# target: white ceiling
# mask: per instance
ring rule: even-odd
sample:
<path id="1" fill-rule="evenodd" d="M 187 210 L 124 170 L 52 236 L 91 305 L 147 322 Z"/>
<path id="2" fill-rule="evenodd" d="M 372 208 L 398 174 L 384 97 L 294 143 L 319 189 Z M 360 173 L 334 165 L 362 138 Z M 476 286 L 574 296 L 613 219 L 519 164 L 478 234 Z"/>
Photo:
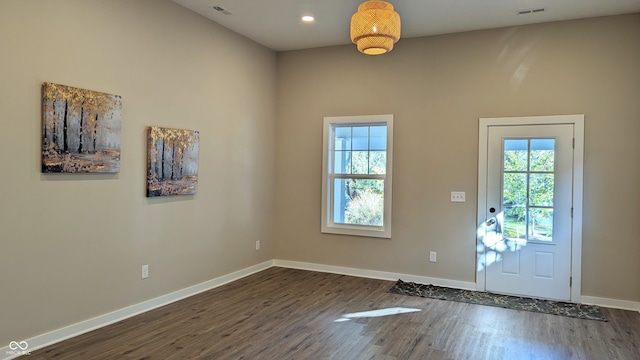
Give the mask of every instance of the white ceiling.
<path id="1" fill-rule="evenodd" d="M 281 51 L 347 44 L 351 43 L 349 36 L 349 26 L 351 16 L 363 0 L 173 0 L 173 1 L 271 49 Z M 402 38 L 406 38 L 527 24 L 640 12 L 640 0 L 389 0 L 400 15 L 402 24 Z M 518 11 L 545 8 L 543 12 L 522 15 L 518 15 Z M 313 15 L 315 19 L 314 23 L 303 23 L 300 19 L 302 15 Z M 213 6 L 218 6 L 226 10 L 227 14 L 214 10 Z"/>

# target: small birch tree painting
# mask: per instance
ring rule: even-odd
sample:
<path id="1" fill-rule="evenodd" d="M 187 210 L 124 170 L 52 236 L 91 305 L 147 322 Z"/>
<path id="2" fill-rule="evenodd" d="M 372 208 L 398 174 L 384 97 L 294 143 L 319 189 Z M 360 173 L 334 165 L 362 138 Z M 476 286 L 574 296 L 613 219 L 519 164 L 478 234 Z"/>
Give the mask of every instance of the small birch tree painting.
<path id="1" fill-rule="evenodd" d="M 121 100 L 120 96 L 51 83 L 44 83 L 42 90 L 43 124 L 42 173 L 118 173 L 120 165 L 120 144 Z"/>
<path id="2" fill-rule="evenodd" d="M 197 190 L 199 143 L 199 131 L 154 127 L 150 127 L 148 138 L 148 152 L 147 197 L 195 194 Z"/>

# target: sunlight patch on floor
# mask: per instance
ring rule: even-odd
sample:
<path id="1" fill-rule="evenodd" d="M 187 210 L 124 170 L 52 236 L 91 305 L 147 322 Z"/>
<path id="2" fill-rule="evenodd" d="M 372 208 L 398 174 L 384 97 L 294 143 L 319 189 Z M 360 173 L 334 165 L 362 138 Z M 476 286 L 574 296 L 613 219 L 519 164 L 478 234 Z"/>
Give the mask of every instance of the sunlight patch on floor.
<path id="1" fill-rule="evenodd" d="M 345 314 L 339 319 L 335 320 L 335 322 L 341 322 L 348 321 L 355 318 L 376 317 L 395 315 L 399 314 L 417 312 L 421 311 L 421 309 L 409 308 L 397 307 L 392 308 L 388 308 L 368 311 L 352 313 Z"/>

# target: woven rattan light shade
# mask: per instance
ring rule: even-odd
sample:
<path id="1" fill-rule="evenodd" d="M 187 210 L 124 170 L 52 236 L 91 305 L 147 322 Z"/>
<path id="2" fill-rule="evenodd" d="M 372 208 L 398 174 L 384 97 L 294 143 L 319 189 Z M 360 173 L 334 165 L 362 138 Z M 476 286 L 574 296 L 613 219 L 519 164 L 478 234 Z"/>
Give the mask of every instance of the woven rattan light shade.
<path id="1" fill-rule="evenodd" d="M 359 5 L 358 10 L 352 17 L 351 22 L 350 33 L 352 42 L 357 45 L 358 51 L 370 55 L 378 55 L 386 53 L 392 50 L 394 44 L 399 40 L 401 31 L 401 23 L 399 14 L 394 11 L 393 5 L 387 2 L 378 0 L 369 0 Z"/>

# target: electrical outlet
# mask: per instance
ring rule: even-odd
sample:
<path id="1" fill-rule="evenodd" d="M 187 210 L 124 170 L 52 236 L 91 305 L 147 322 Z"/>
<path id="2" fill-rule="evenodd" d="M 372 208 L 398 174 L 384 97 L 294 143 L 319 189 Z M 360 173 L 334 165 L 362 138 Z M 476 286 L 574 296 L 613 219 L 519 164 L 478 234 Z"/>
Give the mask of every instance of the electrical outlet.
<path id="1" fill-rule="evenodd" d="M 451 192 L 451 202 L 464 202 L 467 200 L 465 199 L 466 195 L 465 192 Z"/>
<path id="2" fill-rule="evenodd" d="M 260 241 L 258 241 L 260 240 L 256 241 L 255 245 L 255 249 L 256 251 L 260 250 Z"/>
<path id="3" fill-rule="evenodd" d="M 429 261 L 432 262 L 437 262 L 437 253 L 433 251 L 432 252 L 431 250 L 430 255 Z"/>
<path id="4" fill-rule="evenodd" d="M 141 269 L 141 273 L 142 279 L 145 279 L 149 277 L 149 265 L 143 265 Z"/>

